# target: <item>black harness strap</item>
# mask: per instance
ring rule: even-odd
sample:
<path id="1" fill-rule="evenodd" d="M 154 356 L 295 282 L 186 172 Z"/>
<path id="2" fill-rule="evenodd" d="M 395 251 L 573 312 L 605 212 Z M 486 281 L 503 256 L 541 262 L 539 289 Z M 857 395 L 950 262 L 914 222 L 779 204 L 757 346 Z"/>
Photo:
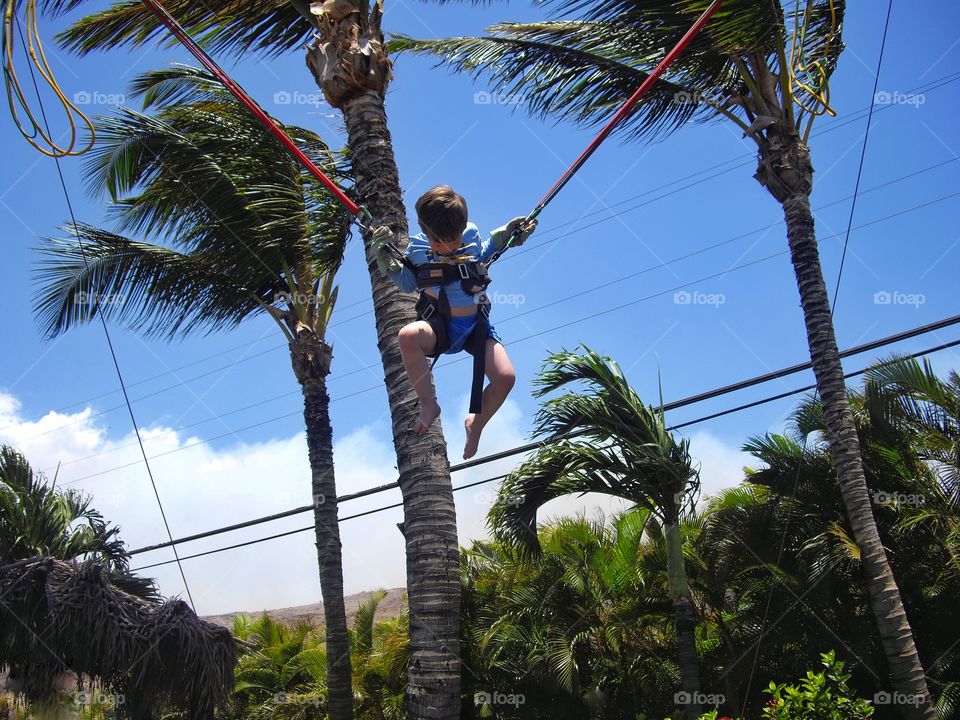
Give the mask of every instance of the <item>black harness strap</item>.
<path id="1" fill-rule="evenodd" d="M 386 245 L 389 252 L 414 274 L 420 294 L 416 306 L 417 318 L 428 323 L 435 335 L 436 343 L 432 353 L 427 356 L 434 358 L 430 366 L 431 372 L 440 356 L 452 346 L 449 330 L 452 313 L 443 285 L 459 281 L 464 292 L 477 298 L 478 310 L 475 324 L 463 347 L 468 352 L 473 356 L 473 368 L 469 412 L 476 415 L 482 408 L 482 394 L 485 371 L 486 340 L 489 335 L 489 320 L 490 304 L 484 293 L 491 281 L 484 263 L 475 260 L 464 263 L 427 263 L 417 266 L 391 242 Z M 423 290 L 428 287 L 438 287 L 438 297 L 434 297 Z"/>
<path id="2" fill-rule="evenodd" d="M 489 334 L 489 321 L 487 316 L 489 311 L 489 305 L 480 305 L 477 315 L 475 326 L 464 348 L 473 355 L 473 374 L 472 379 L 469 412 L 473 414 L 480 413 L 482 408 L 482 393 L 484 384 L 486 347 Z"/>
<path id="3" fill-rule="evenodd" d="M 463 347 L 468 352 L 473 356 L 473 366 L 469 412 L 473 414 L 479 413 L 482 408 L 482 395 L 485 369 L 486 340 L 489 335 L 489 303 L 485 298 L 479 305 L 475 324 Z M 441 286 L 437 299 L 422 290 L 416 306 L 418 319 L 425 321 L 429 324 L 436 338 L 434 350 L 427 356 L 433 358 L 430 368 L 432 372 L 440 356 L 452 346 L 449 330 L 451 314 L 449 303 Z"/>

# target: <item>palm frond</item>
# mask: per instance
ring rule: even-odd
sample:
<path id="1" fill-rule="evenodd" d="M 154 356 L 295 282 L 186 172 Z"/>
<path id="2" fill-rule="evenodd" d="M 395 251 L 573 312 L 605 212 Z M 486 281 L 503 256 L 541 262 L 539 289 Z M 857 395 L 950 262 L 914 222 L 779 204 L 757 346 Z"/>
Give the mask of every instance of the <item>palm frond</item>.
<path id="1" fill-rule="evenodd" d="M 164 4 L 181 25 L 208 51 L 215 54 L 226 52 L 241 54 L 252 51 L 273 57 L 305 45 L 316 26 L 308 20 L 309 12 L 306 3 L 283 0 L 266 0 L 253 4 L 239 0 L 213 0 L 205 3 L 195 0 L 168 0 Z M 167 30 L 144 4 L 135 0 L 125 0 L 82 19 L 56 37 L 62 48 L 82 54 L 117 47 L 138 47 L 150 42 L 167 40 Z M 83 0 L 70 0 L 71 5 L 78 5 Z M 68 0 L 57 0 L 62 5 Z M 164 44 L 175 44 L 172 39 Z"/>
<path id="2" fill-rule="evenodd" d="M 14 668 L 25 694 L 32 700 L 42 701 L 51 697 L 54 679 L 66 670 L 97 679 L 106 687 L 123 695 L 126 702 L 118 709 L 128 717 L 149 717 L 166 703 L 189 711 L 191 717 L 211 717 L 216 707 L 224 707 L 232 688 L 236 651 L 232 637 L 226 629 L 201 620 L 181 601 L 172 601 L 157 606 L 125 594 L 110 583 L 99 563 L 67 564 L 49 558 L 16 570 L 0 572 L 1 618 L 0 665 Z"/>
<path id="3" fill-rule="evenodd" d="M 270 305 L 293 311 L 291 322 L 313 328 L 322 340 L 337 295 L 332 281 L 350 233 L 350 219 L 318 181 L 301 168 L 206 71 L 181 65 L 144 74 L 134 82 L 134 92 L 145 97 L 157 116 L 126 110 L 97 122 L 100 141 L 87 164 L 90 190 L 113 197 L 111 214 L 121 232 L 158 236 L 175 249 L 136 241 L 84 225 L 70 241 L 47 241 L 44 250 L 49 258 L 36 275 L 43 288 L 38 299 L 38 315 L 51 335 L 93 317 L 95 304 L 74 302 L 75 296 L 98 299 L 106 314 L 150 334 L 174 336 L 200 328 L 210 331 L 233 326 L 251 313 Z M 294 127 L 284 127 L 309 157 L 341 182 L 349 177 L 349 163 L 333 153 L 314 132 Z M 84 263 L 80 242 L 93 259 Z"/>
<path id="4" fill-rule="evenodd" d="M 379 604 L 387 595 L 386 590 L 378 590 L 360 604 L 354 619 L 353 637 L 355 642 L 354 646 L 356 651 L 362 654 L 366 654 L 370 652 L 373 646 L 374 624 L 376 611 Z"/>
<path id="5" fill-rule="evenodd" d="M 174 62 L 170 67 L 148 71 L 134 78 L 129 85 L 131 96 L 143 98 L 143 110 L 154 108 L 173 107 L 187 103 L 210 102 L 221 102 L 233 96 L 222 83 L 206 70 Z"/>
<path id="6" fill-rule="evenodd" d="M 24 456 L 11 447 L 0 444 L 0 565 L 37 557 L 48 557 L 63 561 L 95 560 L 100 563 L 112 583 L 124 592 L 149 601 L 158 600 L 159 594 L 152 580 L 134 575 L 129 569 L 129 557 L 126 546 L 119 537 L 119 528 L 108 523 L 94 507 L 91 498 L 71 489 L 57 489 L 46 481 L 42 474 L 35 474 Z"/>
<path id="7" fill-rule="evenodd" d="M 631 27 L 613 23 L 578 21 L 555 21 L 536 23 L 502 23 L 488 28 L 488 35 L 480 38 L 461 37 L 436 40 L 418 40 L 395 34 L 388 46 L 392 52 L 408 52 L 436 57 L 456 71 L 471 75 L 474 79 L 489 78 L 491 92 L 511 98 L 513 104 L 524 107 L 535 117 L 569 120 L 584 126 L 593 126 L 607 121 L 612 113 L 642 84 L 661 57 Z M 686 85 L 683 75 L 671 75 L 669 80 L 660 79 L 638 108 L 618 129 L 629 138 L 672 131 L 695 117 L 710 118 L 713 114 L 709 108 L 689 99 L 695 97 L 698 87 Z"/>
<path id="8" fill-rule="evenodd" d="M 225 264 L 222 258 L 202 254 L 190 255 L 133 240 L 86 225 L 77 225 L 75 237 L 64 239 L 47 239 L 39 250 L 45 257 L 36 273 L 39 288 L 35 295 L 36 314 L 45 334 L 51 338 L 76 325 L 91 321 L 99 310 L 108 319 L 121 321 L 150 335 L 176 336 L 203 325 L 210 331 L 233 326 L 260 308 L 255 294 L 236 285 L 231 278 L 212 269 Z M 261 287 L 256 289 L 267 301 L 272 293 L 272 287 Z"/>

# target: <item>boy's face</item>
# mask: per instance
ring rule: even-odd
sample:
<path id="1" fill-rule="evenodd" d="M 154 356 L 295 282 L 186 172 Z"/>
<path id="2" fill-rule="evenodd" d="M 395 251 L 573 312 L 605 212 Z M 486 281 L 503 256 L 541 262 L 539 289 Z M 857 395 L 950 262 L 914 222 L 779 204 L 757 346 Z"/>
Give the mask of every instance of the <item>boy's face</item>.
<path id="1" fill-rule="evenodd" d="M 441 255 L 450 255 L 460 248 L 463 239 L 459 236 L 451 238 L 441 238 L 435 235 L 421 225 L 421 227 L 429 242 L 432 251 Z"/>

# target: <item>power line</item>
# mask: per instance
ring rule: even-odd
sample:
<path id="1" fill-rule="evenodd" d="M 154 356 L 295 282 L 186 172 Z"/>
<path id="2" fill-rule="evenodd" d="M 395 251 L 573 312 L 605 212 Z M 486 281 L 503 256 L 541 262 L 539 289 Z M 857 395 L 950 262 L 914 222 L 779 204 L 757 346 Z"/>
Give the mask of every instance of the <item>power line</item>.
<path id="1" fill-rule="evenodd" d="M 806 361 L 674 401 L 663 405 L 663 411 L 668 412 L 699 403 L 795 374 L 812 368 L 812 362 Z M 838 357 L 843 358 L 857 355 L 960 324 L 960 314 L 913 328 L 841 351 Z M 180 538 L 175 541 L 179 544 L 311 511 L 313 506 L 307 505 L 218 529 Z M 542 446 L 544 442 L 532 442 L 476 459 L 452 465 L 450 469 L 451 473 L 483 465 L 530 451 Z M 338 504 L 387 491 L 399 487 L 397 481 L 337 497 Z M 129 554 L 133 555 L 168 547 L 167 542 L 131 550 Z M 708 417 L 710 419 L 729 413 L 725 411 Z M 744 407 L 752 407 L 770 400 L 750 404 Z M 692 421 L 675 426 L 676 428 L 688 426 Z M 576 437 L 579 433 L 573 433 L 565 437 Z"/>
<path id="2" fill-rule="evenodd" d="M 141 452 L 146 469 L 175 558 L 191 607 L 195 608 L 192 596 L 172 535 L 166 515 L 143 444 L 142 439 L 109 330 L 99 301 L 94 298 L 94 311 L 100 320 L 111 358 L 118 378 L 129 415 Z M 72 204 L 60 163 L 60 157 L 58 153 L 53 154 L 61 188 L 66 203 L 85 269 L 89 272 L 90 267 L 85 247 L 80 235 Z M 47 137 L 53 138 L 32 63 L 27 63 L 37 98 L 39 110 L 47 132 Z M 22 44 L 26 47 L 18 16 L 14 12 L 14 18 Z"/>
<path id="3" fill-rule="evenodd" d="M 892 0 L 889 0 L 875 74 L 875 77 L 859 161 L 854 189 L 838 272 L 831 312 L 831 319 L 835 310 L 848 247 L 851 226 L 853 222 L 868 142 L 872 124 L 879 80 L 887 37 L 890 18 L 892 10 Z"/>
<path id="4" fill-rule="evenodd" d="M 668 427 L 667 431 L 673 431 L 789 397 L 817 389 L 815 384 L 784 392 Z M 315 525 L 292 530 L 211 550 L 184 556 L 180 560 L 193 559 L 252 545 L 304 532 L 315 530 Z M 913 359 L 954 347 L 960 346 L 960 340 L 956 340 L 901 357 L 905 359 Z M 403 502 L 383 506 L 337 519 L 341 522 L 401 507 Z M 504 479 L 509 475 L 500 475 L 453 488 L 455 492 Z M 177 542 L 184 542 L 193 538 L 207 537 L 241 527 L 247 527 L 255 523 L 249 522 L 228 528 L 183 538 Z M 134 568 L 130 572 L 138 572 L 148 569 L 172 564 L 175 560 L 167 560 Z M 168 546 L 162 544 L 130 551 L 129 556 Z M 862 375 L 869 371 L 870 367 L 844 374 L 845 379 Z M 530 444 L 529 449 L 533 449 L 550 443 L 548 441 Z M 348 495 L 338 499 L 338 504 L 353 498 Z M 296 513 L 295 511 L 288 511 L 276 517 L 285 517 Z M 296 511 L 303 512 L 314 509 L 312 505 Z M 399 486 L 394 483 L 381 488 L 392 489 Z M 574 437 L 573 433 L 564 438 Z"/>
<path id="5" fill-rule="evenodd" d="M 182 559 L 191 559 L 259 543 L 315 529 L 314 525 L 307 527 L 284 532 L 262 538 L 188 556 Z M 347 516 L 338 519 L 338 523 L 362 517 L 395 508 L 402 507 L 403 501 Z M 502 475 L 470 483 L 453 489 L 454 492 L 466 489 L 498 480 L 504 479 L 508 475 Z M 136 572 L 141 570 L 171 563 L 173 561 L 164 561 L 130 570 Z M 345 496 L 344 499 L 352 499 Z M 338 502 L 343 501 L 338 498 Z"/>
<path id="6" fill-rule="evenodd" d="M 545 305 L 525 311 L 503 319 L 499 324 L 504 324 L 520 317 L 540 311 L 618 283 L 712 250 L 777 226 L 777 222 L 699 249 L 562 298 L 556 299 Z M 629 305 L 653 299 L 696 283 L 715 278 L 737 270 L 787 254 L 787 250 L 763 258 L 732 267 L 724 271 L 699 278 L 695 280 L 576 321 L 580 322 Z M 125 407 L 121 405 L 93 413 L 26 438 L 21 438 L 17 442 L 27 442 L 93 419 Z M 158 437 L 174 434 L 185 429 L 213 421 L 221 417 L 265 404 L 271 401 L 295 394 L 299 391 L 291 391 L 226 412 L 205 420 L 162 433 Z M 953 193 L 861 224 L 850 230 L 859 230 L 952 198 L 960 193 Z M 957 161 L 956 156 L 865 190 L 862 194 L 886 187 Z M 137 402 L 178 388 L 188 382 L 208 376 L 220 370 L 232 368 L 236 363 L 201 374 L 178 385 L 166 387 L 133 400 Z M 341 379 L 378 367 L 380 363 L 372 363 L 331 377 L 330 381 Z M 131 443 L 62 463 L 67 465 L 113 452 L 135 444 Z M 507 343 L 512 344 L 525 341 L 538 334 L 554 331 L 566 326 L 562 325 Z M 210 439 L 218 439 L 234 433 L 258 427 L 265 423 L 257 423 Z M 851 199 L 847 197 L 819 206 L 815 210 L 821 210 Z M 272 418 L 268 422 L 292 417 L 297 411 Z M 841 237 L 842 232 L 820 237 L 820 241 Z M 453 363 L 444 363 L 439 367 L 445 367 Z M 374 390 L 378 385 L 368 389 Z"/>
<path id="7" fill-rule="evenodd" d="M 789 254 L 789 250 L 783 250 L 778 252 L 750 261 L 623 303 L 531 334 L 505 343 L 505 345 L 514 345 L 614 312 L 673 293 L 711 279 L 723 277 L 733 272 L 754 266 Z M 301 414 L 302 410 L 295 410 L 290 412 L 263 420 L 252 424 L 151 456 L 152 459 L 174 454 L 252 429 Z M 960 195 L 960 191 L 947 195 L 863 224 L 856 229 L 864 227 L 897 217 L 911 211 L 937 203 Z M 66 486 L 137 465 L 139 460 L 85 475 L 62 484 Z M 382 388 L 382 382 L 332 399 L 331 403 L 377 390 Z M 438 365 L 440 369 L 463 361 L 465 357 Z M 378 366 L 375 363 L 350 372 L 355 373 Z M 839 237 L 841 233 L 825 236 L 821 240 Z M 513 318 L 507 318 L 505 322 Z"/>
<path id="8" fill-rule="evenodd" d="M 888 5 L 869 110 L 857 173 L 853 196 L 847 226 L 835 287 L 834 301 L 830 306 L 830 336 L 834 335 L 833 320 L 838 301 L 838 295 L 854 213 L 869 136 L 876 97 L 876 93 L 886 41 L 893 0 L 888 0 Z M 754 653 L 741 711 L 746 712 L 747 700 L 755 672 L 760 652 L 760 646 L 758 642 Z M 771 585 L 761 623 L 761 639 L 765 631 L 775 587 Z M 779 567 L 784 551 L 790 524 L 788 516 L 782 535 L 775 564 Z M 801 461 L 796 471 L 791 494 L 795 493 L 799 482 L 802 465 Z M 804 435 L 801 454 L 806 452 L 807 436 Z M 819 379 L 818 378 L 814 398 L 820 397 Z M 843 402 L 848 401 L 845 396 Z M 798 267 L 798 280 L 800 279 Z M 812 340 L 810 340 L 812 353 Z M 789 103 L 790 99 L 784 99 Z"/>
<path id="9" fill-rule="evenodd" d="M 855 207 L 856 199 L 859 193 L 860 171 L 862 171 L 863 159 L 863 155 L 861 155 L 860 169 L 858 173 L 857 183 L 855 187 L 853 200 L 853 204 Z M 852 224 L 853 208 L 851 208 L 851 214 L 846 233 L 846 237 L 844 247 L 844 254 L 845 254 L 847 243 Z M 872 98 L 871 103 L 870 109 L 868 117 L 868 121 L 867 136 L 869 133 L 870 119 L 872 119 L 873 110 L 875 95 L 875 89 L 874 91 L 874 98 Z M 312 525 L 302 530 L 301 531 L 307 531 L 315 527 Z M 865 152 L 866 144 L 866 136 L 865 138 L 863 151 Z M 492 460 L 488 458 L 484 458 L 484 462 L 489 462 Z M 958 343 L 954 343 L 942 347 L 950 347 Z M 371 512 L 375 512 L 380 511 L 387 508 L 382 508 L 378 510 L 370 511 Z M 806 388 L 798 391 L 799 392 L 803 392 L 810 388 Z M 884 37 L 884 42 L 886 37 L 886 28 L 885 26 Z M 690 425 L 696 421 L 691 421 L 685 424 Z M 754 403 L 749 406 L 754 406 L 760 403 Z M 493 479 L 491 479 L 483 482 L 488 482 L 493 481 Z M 308 506 L 307 510 L 312 509 L 312 506 Z M 813 364 L 808 363 L 807 366 L 811 366 Z M 453 472 L 455 468 L 451 468 L 451 472 Z M 882 58 L 882 47 L 881 49 L 881 60 Z M 842 261 L 841 263 L 841 274 L 842 272 Z M 889 10 L 887 19 L 889 20 Z M 841 353 L 840 357 L 845 356 Z M 839 275 L 838 277 L 838 286 L 839 284 Z M 853 374 L 845 376 L 846 378 Z M 715 413 L 714 417 L 718 415 Z M 635 303 L 629 303 L 631 305 Z M 771 400 L 767 400 L 768 403 Z M 397 507 L 395 505 L 391 507 Z M 252 544 L 251 542 L 246 544 Z M 459 489 L 464 489 L 462 488 L 456 488 Z M 369 513 L 363 513 L 366 514 L 371 514 Z"/>
<path id="10" fill-rule="evenodd" d="M 789 250 L 784 250 L 766 256 L 641 297 L 613 307 L 604 309 L 505 343 L 507 345 L 516 345 L 548 333 L 571 326 L 688 288 L 707 280 L 723 277 L 735 271 L 754 266 L 789 254 Z M 151 459 L 174 454 L 252 429 L 301 414 L 300 409 L 289 412 L 180 447 L 151 456 Z M 913 207 L 863 224 L 858 229 L 890 219 L 911 211 L 955 197 L 960 196 L 959 191 Z M 137 465 L 139 460 L 85 475 L 62 484 L 66 486 Z M 380 383 L 331 399 L 331 403 L 336 402 L 380 389 L 383 385 Z M 464 357 L 437 365 L 442 368 L 463 362 Z M 839 237 L 841 233 L 824 236 L 823 240 Z M 354 372 L 368 369 L 377 365 L 373 364 L 359 369 Z"/>
<path id="11" fill-rule="evenodd" d="M 516 249 L 501 260 L 505 262 L 581 231 L 670 196 L 681 190 L 685 190 L 746 166 L 755 161 L 752 153 L 735 157 L 598 209 L 584 214 L 575 220 L 566 222 L 540 230 L 537 234 L 540 239 L 546 234 L 579 223 L 584 219 L 600 214 L 609 213 L 603 219 L 554 238 L 533 244 L 528 244 L 522 249 Z M 235 351 L 262 342 L 261 337 L 220 352 L 127 384 L 127 388 L 137 386 Z M 611 209 L 674 186 L 708 172 L 728 165 L 733 162 L 737 164 L 714 174 L 618 212 L 610 213 Z M 929 92 L 960 80 L 960 72 L 954 72 L 911 89 L 905 92 Z M 815 137 L 828 133 L 858 121 L 870 109 L 862 109 L 852 113 L 842 121 L 835 121 L 810 136 Z M 61 412 L 119 392 L 109 391 L 58 408 L 54 412 Z M 278 349 L 286 348 L 286 344 L 281 344 L 216 370 L 225 370 Z M 211 373 L 205 373 L 154 393 L 134 400 L 136 401 L 178 388 L 183 384 L 207 377 Z M 337 306 L 335 310 L 342 310 L 370 302 L 368 297 Z M 370 310 L 334 323 L 330 327 L 340 326 L 370 314 Z M 875 110 L 876 114 L 889 109 L 894 105 L 888 105 Z M 892 181 L 865 191 L 861 194 L 867 193 L 896 181 Z M 110 412 L 123 408 L 121 404 L 102 412 Z M 43 418 L 47 413 L 30 418 L 31 422 Z M 937 165 L 907 176 L 901 179 L 941 166 Z M 1 426 L 0 431 L 13 427 L 13 425 Z M 848 197 L 830 204 L 840 203 Z"/>

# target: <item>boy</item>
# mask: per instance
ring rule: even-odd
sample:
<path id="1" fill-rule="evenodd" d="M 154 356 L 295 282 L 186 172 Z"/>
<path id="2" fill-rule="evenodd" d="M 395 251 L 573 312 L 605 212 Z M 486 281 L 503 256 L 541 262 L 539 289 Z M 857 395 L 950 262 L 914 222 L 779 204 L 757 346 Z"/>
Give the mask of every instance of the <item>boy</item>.
<path id="1" fill-rule="evenodd" d="M 522 245 L 536 227 L 536 219 L 527 224 L 521 216 L 492 232 L 489 240 L 482 239 L 476 226 L 469 223 L 466 201 L 449 186 L 439 186 L 427 191 L 415 204 L 422 233 L 410 238 L 403 262 L 392 255 L 388 246 L 394 238 L 386 226 L 374 229 L 373 245 L 381 275 L 390 277 L 403 291 L 411 292 L 419 288 L 418 319 L 400 330 L 399 341 L 403 362 L 420 402 L 420 410 L 413 431 L 423 434 L 441 412 L 434 395 L 427 358 L 467 350 L 474 355 L 474 387 L 470 412 L 465 421 L 466 440 L 463 455 L 465 461 L 476 454 L 482 430 L 505 400 L 515 382 L 514 370 L 500 339 L 487 319 L 489 308 L 484 291 L 488 281 L 483 263 L 505 245 L 516 228 L 522 231 L 512 246 Z M 479 394 L 483 373 L 489 378 L 490 384 Z"/>

